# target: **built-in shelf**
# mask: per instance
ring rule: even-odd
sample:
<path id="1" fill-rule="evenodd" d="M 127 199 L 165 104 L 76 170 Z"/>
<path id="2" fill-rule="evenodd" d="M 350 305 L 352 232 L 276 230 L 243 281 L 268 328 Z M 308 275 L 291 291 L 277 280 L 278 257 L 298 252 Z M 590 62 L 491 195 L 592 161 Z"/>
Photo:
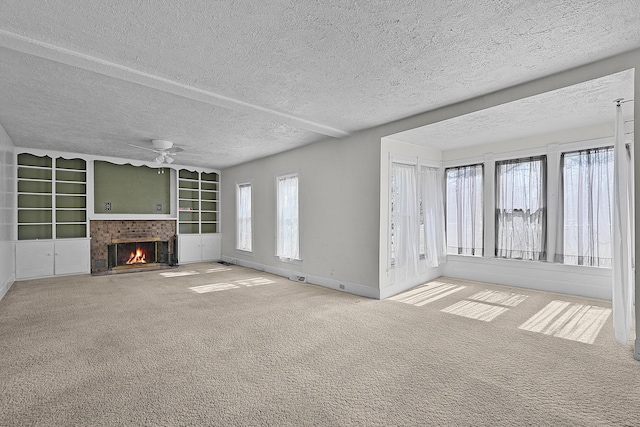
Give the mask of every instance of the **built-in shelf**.
<path id="1" fill-rule="evenodd" d="M 38 156 L 28 153 L 20 153 L 17 160 L 18 194 L 18 240 L 31 240 L 77 238 L 85 238 L 87 234 L 87 215 L 86 196 L 87 190 L 86 161 L 78 158 L 68 159 L 60 157 Z"/>
<path id="2" fill-rule="evenodd" d="M 213 173 L 191 171 L 181 168 L 178 172 L 178 234 L 195 234 L 216 233 L 220 232 L 219 227 L 219 174 Z"/>

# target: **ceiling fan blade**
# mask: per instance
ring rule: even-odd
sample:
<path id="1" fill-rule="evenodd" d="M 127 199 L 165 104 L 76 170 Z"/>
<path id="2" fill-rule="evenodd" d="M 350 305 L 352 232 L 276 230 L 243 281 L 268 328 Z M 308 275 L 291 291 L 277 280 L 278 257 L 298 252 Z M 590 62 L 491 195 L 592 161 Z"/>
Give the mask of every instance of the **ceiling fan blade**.
<path id="1" fill-rule="evenodd" d="M 174 147 L 168 150 L 169 151 L 173 153 L 177 153 L 185 151 L 184 150 L 183 148 L 179 147 Z"/>
<path id="2" fill-rule="evenodd" d="M 132 144 L 126 144 L 133 147 L 142 149 L 158 153 L 158 150 L 146 147 L 136 145 Z"/>

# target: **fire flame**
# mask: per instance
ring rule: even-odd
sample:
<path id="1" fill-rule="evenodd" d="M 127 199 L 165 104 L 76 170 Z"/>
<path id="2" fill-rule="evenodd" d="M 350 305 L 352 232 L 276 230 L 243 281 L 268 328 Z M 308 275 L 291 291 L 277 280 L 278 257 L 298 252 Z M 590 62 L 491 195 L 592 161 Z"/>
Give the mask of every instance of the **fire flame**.
<path id="1" fill-rule="evenodd" d="M 137 247 L 135 253 L 132 252 L 130 257 L 126 262 L 127 265 L 141 263 L 146 263 L 145 255 L 140 248 L 141 247 Z"/>

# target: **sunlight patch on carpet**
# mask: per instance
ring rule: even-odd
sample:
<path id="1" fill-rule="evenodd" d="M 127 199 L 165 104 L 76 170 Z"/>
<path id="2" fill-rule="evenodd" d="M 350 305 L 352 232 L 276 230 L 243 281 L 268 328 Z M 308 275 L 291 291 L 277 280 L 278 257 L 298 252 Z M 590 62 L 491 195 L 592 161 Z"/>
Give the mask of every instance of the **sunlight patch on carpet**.
<path id="1" fill-rule="evenodd" d="M 482 321 L 490 322 L 503 313 L 509 311 L 509 307 L 515 307 L 526 299 L 527 295 L 522 295 L 499 291 L 486 290 L 477 293 L 459 302 L 440 311 Z"/>
<path id="2" fill-rule="evenodd" d="M 518 328 L 526 331 L 535 332 L 589 344 L 593 344 L 604 324 L 608 318 L 612 310 L 608 308 L 578 304 L 562 301 L 554 300 Z"/>
<path id="3" fill-rule="evenodd" d="M 165 272 L 159 273 L 161 276 L 169 278 L 172 277 L 177 277 L 195 275 L 199 274 L 199 272 L 195 271 L 183 271 L 181 272 Z"/>
<path id="4" fill-rule="evenodd" d="M 215 268 L 211 268 L 206 270 L 205 273 L 213 273 L 218 272 L 231 271 L 232 269 L 228 267 L 217 267 Z"/>
<path id="5" fill-rule="evenodd" d="M 447 313 L 487 322 L 490 322 L 503 313 L 509 310 L 508 308 L 492 305 L 471 301 L 464 300 L 442 310 L 440 311 Z"/>
<path id="6" fill-rule="evenodd" d="M 524 301 L 527 297 L 526 295 L 522 295 L 511 293 L 506 292 L 485 290 L 474 295 L 468 298 L 477 301 L 485 302 L 493 304 L 497 304 L 503 306 L 514 307 Z"/>
<path id="7" fill-rule="evenodd" d="M 204 293 L 220 291 L 232 289 L 236 289 L 242 287 L 252 287 L 267 284 L 277 283 L 275 281 L 261 277 L 256 277 L 254 278 L 242 279 L 233 281 L 230 283 L 220 283 L 191 287 L 189 289 L 195 292 L 200 293 Z"/>
<path id="8" fill-rule="evenodd" d="M 452 294 L 465 288 L 465 286 L 460 286 L 435 281 L 389 298 L 389 300 L 396 301 L 417 306 L 422 306 Z"/>
<path id="9" fill-rule="evenodd" d="M 239 288 L 240 287 L 230 283 L 217 283 L 219 284 L 214 284 L 191 287 L 189 289 L 195 292 L 200 293 L 204 293 L 220 291 Z"/>
<path id="10" fill-rule="evenodd" d="M 253 278 L 240 280 L 235 281 L 236 284 L 249 287 L 267 284 L 275 283 L 275 281 L 261 277 L 255 277 L 257 278 Z"/>

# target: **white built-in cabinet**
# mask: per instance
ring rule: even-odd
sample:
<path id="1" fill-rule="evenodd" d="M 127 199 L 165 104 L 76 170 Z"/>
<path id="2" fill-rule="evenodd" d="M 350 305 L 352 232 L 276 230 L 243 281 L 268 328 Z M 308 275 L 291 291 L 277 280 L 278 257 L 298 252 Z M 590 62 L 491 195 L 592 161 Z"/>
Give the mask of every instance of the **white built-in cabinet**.
<path id="1" fill-rule="evenodd" d="M 221 260 L 221 234 L 182 234 L 178 236 L 178 259 L 179 263 L 189 263 L 207 261 Z"/>
<path id="2" fill-rule="evenodd" d="M 220 182 L 218 173 L 212 172 L 203 172 L 180 169 L 178 173 L 178 260 L 180 264 L 207 261 L 221 260 L 221 238 L 219 222 L 220 205 L 219 188 Z"/>
<path id="3" fill-rule="evenodd" d="M 87 181 L 86 160 L 79 158 L 71 158 L 22 152 L 17 154 L 17 213 L 16 272 L 16 279 L 24 279 L 57 275 L 90 273 L 90 241 L 87 237 Z"/>
<path id="4" fill-rule="evenodd" d="M 46 240 L 33 240 L 17 241 L 16 246 L 16 279 L 25 279 L 58 275 L 63 275 L 89 273 L 90 269 L 90 238 L 82 239 Z"/>

